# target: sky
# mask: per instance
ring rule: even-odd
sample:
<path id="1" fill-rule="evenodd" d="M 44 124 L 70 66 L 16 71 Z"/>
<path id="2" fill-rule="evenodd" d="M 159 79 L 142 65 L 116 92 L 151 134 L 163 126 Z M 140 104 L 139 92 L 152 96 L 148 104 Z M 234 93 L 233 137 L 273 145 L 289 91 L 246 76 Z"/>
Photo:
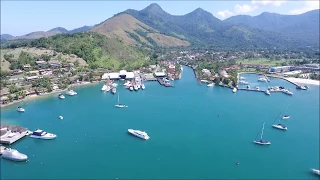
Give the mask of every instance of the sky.
<path id="1" fill-rule="evenodd" d="M 271 0 L 267 1 L 263 0 L 231 1 L 144 1 L 44 1 L 5 1 L 1 0 L 1 34 L 10 34 L 16 36 L 24 35 L 31 32 L 38 31 L 47 31 L 56 27 L 63 27 L 70 30 L 86 25 L 91 26 L 106 20 L 114 15 L 127 9 L 141 10 L 153 3 L 157 3 L 167 12 L 173 15 L 184 15 L 200 7 L 201 8 L 211 13 L 216 17 L 223 20 L 229 17 L 241 14 L 255 16 L 265 12 L 269 12 L 281 14 L 295 15 L 319 8 L 319 1 L 315 0 L 308 1 L 284 0 Z"/>

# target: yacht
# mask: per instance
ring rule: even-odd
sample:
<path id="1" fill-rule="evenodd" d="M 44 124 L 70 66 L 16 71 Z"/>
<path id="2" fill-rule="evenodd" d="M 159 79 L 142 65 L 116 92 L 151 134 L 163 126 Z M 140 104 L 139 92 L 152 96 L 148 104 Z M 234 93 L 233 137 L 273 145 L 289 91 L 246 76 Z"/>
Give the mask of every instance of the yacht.
<path id="1" fill-rule="evenodd" d="M 134 85 L 134 90 L 137 91 L 138 90 L 138 86 L 136 85 Z"/>
<path id="2" fill-rule="evenodd" d="M 249 85 L 249 83 L 245 81 L 241 80 L 243 81 L 239 81 L 239 84 L 248 85 Z"/>
<path id="3" fill-rule="evenodd" d="M 266 123 L 263 123 L 263 126 L 261 131 L 260 140 L 254 140 L 254 143 L 261 145 L 269 145 L 272 143 L 270 141 L 264 140 L 263 141 L 263 136 L 264 124 Z"/>
<path id="4" fill-rule="evenodd" d="M 208 87 L 213 87 L 214 85 L 214 83 L 211 83 L 206 86 Z"/>
<path id="5" fill-rule="evenodd" d="M 143 132 L 139 130 L 128 129 L 128 132 L 133 135 L 143 139 L 146 140 L 148 140 L 150 138 L 147 134 L 146 132 Z"/>
<path id="6" fill-rule="evenodd" d="M 59 116 L 59 120 L 60 118 L 62 121 L 63 117 L 64 116 Z"/>
<path id="7" fill-rule="evenodd" d="M 112 91 L 111 91 L 114 95 L 116 92 L 116 88 L 112 88 Z"/>
<path id="8" fill-rule="evenodd" d="M 25 112 L 25 109 L 20 106 L 18 106 L 17 109 L 18 112 Z"/>
<path id="9" fill-rule="evenodd" d="M 72 96 L 77 95 L 77 93 L 75 91 L 71 90 L 70 90 L 66 92 L 67 95 Z"/>
<path id="10" fill-rule="evenodd" d="M 144 90 L 145 89 L 145 85 L 143 84 L 141 84 L 141 89 Z"/>
<path id="11" fill-rule="evenodd" d="M 281 118 L 283 119 L 289 119 L 291 117 L 288 115 L 286 115 Z"/>
<path id="12" fill-rule="evenodd" d="M 265 94 L 270 95 L 270 91 L 268 89 L 267 91 L 266 89 Z"/>
<path id="13" fill-rule="evenodd" d="M 237 90 L 237 88 L 233 88 L 232 92 L 235 93 Z"/>
<path id="14" fill-rule="evenodd" d="M 320 170 L 315 170 L 317 169 L 310 168 L 310 170 L 314 173 L 318 175 L 320 175 Z"/>
<path id="15" fill-rule="evenodd" d="M 116 87 L 119 85 L 116 83 L 112 83 L 111 86 L 115 88 Z"/>
<path id="16" fill-rule="evenodd" d="M 272 125 L 272 127 L 283 130 L 288 130 L 288 129 L 285 125 L 281 124 L 276 124 Z"/>
<path id="17" fill-rule="evenodd" d="M 260 77 L 258 80 L 258 81 L 263 82 L 267 82 L 268 80 L 264 77 Z"/>
<path id="18" fill-rule="evenodd" d="M 133 86 L 131 86 L 129 87 L 130 91 L 133 91 L 134 90 Z"/>
<path id="19" fill-rule="evenodd" d="M 37 129 L 39 130 L 34 131 L 31 135 L 30 137 L 32 138 L 45 139 L 49 140 L 50 139 L 55 139 L 56 137 L 56 135 L 54 134 L 49 133 L 42 131 L 44 130 Z"/>
<path id="20" fill-rule="evenodd" d="M 63 94 L 59 93 L 58 98 L 63 99 L 65 99 L 65 96 Z"/>
<path id="21" fill-rule="evenodd" d="M 27 156 L 27 155 L 21 153 L 14 149 L 8 148 L 4 148 L 1 153 L 2 153 L 2 158 L 11 160 L 16 161 L 26 161 L 28 157 Z"/>
<path id="22" fill-rule="evenodd" d="M 106 91 L 106 90 L 108 86 L 106 84 L 104 85 L 103 86 L 101 90 L 102 91 Z"/>
<path id="23" fill-rule="evenodd" d="M 283 89 L 282 92 L 289 95 L 293 95 L 294 94 L 290 91 L 286 89 Z"/>

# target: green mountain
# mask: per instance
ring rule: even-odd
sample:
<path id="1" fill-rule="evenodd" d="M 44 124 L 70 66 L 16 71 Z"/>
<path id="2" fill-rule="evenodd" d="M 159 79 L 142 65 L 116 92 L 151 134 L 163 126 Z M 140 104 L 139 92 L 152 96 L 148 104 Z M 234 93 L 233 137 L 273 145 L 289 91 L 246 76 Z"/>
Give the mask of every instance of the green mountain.
<path id="1" fill-rule="evenodd" d="M 320 46 L 313 41 L 310 41 L 303 39 L 292 34 L 279 33 L 276 31 L 272 31 L 268 29 L 252 27 L 250 26 L 219 20 L 210 13 L 203 10 L 204 9 L 199 8 L 188 14 L 180 16 L 171 15 L 163 10 L 158 4 L 152 4 L 140 11 L 129 9 L 119 14 L 129 14 L 150 27 L 164 34 L 189 41 L 194 45 L 202 47 L 206 46 L 218 48 L 264 48 L 294 48 L 310 46 Z M 298 26 L 294 26 L 302 33 Z M 319 21 L 319 17 L 312 16 L 315 18 Z M 319 26 L 313 26 L 313 28 L 317 28 Z M 316 36 L 313 31 L 312 36 Z M 301 21 L 301 18 L 295 21 Z"/>
<path id="2" fill-rule="evenodd" d="M 308 41 L 319 45 L 319 14 L 320 10 L 314 10 L 298 15 L 282 15 L 274 13 L 269 13 L 265 12 L 257 16 L 251 17 L 252 16 L 242 15 L 234 16 L 224 20 L 224 22 L 235 25 L 257 29 L 264 30 L 272 32 L 275 32 L 281 36 L 288 36 L 295 39 L 299 39 L 303 41 Z"/>

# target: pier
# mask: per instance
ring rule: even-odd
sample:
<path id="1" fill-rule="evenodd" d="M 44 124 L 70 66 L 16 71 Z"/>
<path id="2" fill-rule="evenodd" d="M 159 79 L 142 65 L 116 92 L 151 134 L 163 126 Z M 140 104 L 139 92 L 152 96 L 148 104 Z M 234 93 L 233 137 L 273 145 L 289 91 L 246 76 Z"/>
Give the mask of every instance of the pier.
<path id="1" fill-rule="evenodd" d="M 6 144 L 10 145 L 26 136 L 31 134 L 31 132 L 27 130 L 27 129 L 20 126 L 8 126 L 2 125 L 0 131 L 1 129 L 1 133 L 0 142 L 2 144 Z"/>
<path id="2" fill-rule="evenodd" d="M 157 78 L 157 82 L 158 81 L 160 85 L 167 87 L 173 87 L 173 85 L 166 83 L 165 84 L 161 78 Z"/>

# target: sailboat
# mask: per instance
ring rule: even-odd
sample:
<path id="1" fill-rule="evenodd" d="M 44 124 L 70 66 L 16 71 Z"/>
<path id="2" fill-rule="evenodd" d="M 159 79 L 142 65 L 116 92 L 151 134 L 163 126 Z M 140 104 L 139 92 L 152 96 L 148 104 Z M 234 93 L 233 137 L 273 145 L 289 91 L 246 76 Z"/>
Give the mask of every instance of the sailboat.
<path id="1" fill-rule="evenodd" d="M 286 120 L 284 119 L 289 119 L 290 117 L 290 115 L 285 114 L 282 118 L 282 119 Z M 288 105 L 287 108 L 288 110 Z"/>
<path id="2" fill-rule="evenodd" d="M 255 140 L 254 139 L 254 143 L 261 145 L 269 145 L 272 143 L 270 141 L 264 140 L 263 141 L 263 136 L 264 124 L 266 123 L 263 123 L 263 125 L 261 133 L 260 140 L 259 141 Z"/>
<path id="3" fill-rule="evenodd" d="M 277 117 L 272 126 L 272 127 L 282 130 L 288 130 L 288 129 L 285 125 L 278 123 L 280 124 L 274 124 L 277 120 L 281 113 L 277 116 Z"/>
<path id="4" fill-rule="evenodd" d="M 115 105 L 115 107 L 120 108 L 126 108 L 129 107 L 124 104 L 120 104 L 119 99 L 119 92 L 118 94 L 118 104 Z"/>

